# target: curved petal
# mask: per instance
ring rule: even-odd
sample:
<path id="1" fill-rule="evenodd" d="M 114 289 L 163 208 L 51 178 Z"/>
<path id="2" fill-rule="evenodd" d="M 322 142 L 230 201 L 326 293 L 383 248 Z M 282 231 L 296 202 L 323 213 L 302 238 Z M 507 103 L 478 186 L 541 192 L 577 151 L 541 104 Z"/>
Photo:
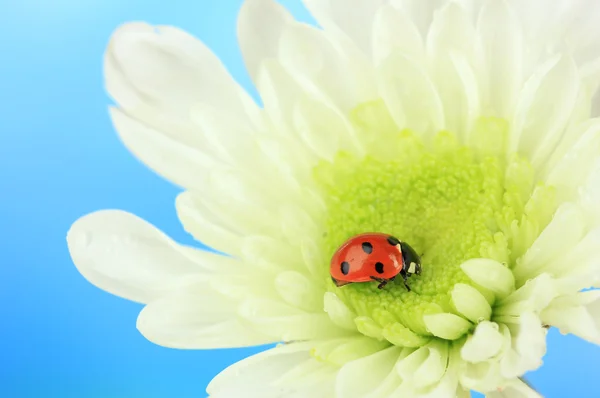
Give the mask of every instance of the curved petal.
<path id="1" fill-rule="evenodd" d="M 590 342 L 600 345 L 600 291 L 595 290 L 577 293 L 573 295 L 560 297 L 556 299 L 542 312 L 541 316 L 543 321 L 548 324 L 557 327 L 563 333 L 572 333 Z"/>
<path id="2" fill-rule="evenodd" d="M 486 397 L 491 398 L 543 398 L 543 396 L 526 383 L 519 379 L 514 379 L 506 385 L 497 391 L 487 393 Z"/>
<path id="3" fill-rule="evenodd" d="M 469 336 L 467 340 L 461 349 L 461 357 L 466 361 L 474 363 L 485 361 L 497 355 L 502 350 L 504 343 L 504 339 L 499 330 L 498 324 L 494 323 L 495 322 L 484 321 L 477 326 L 473 334 Z"/>
<path id="4" fill-rule="evenodd" d="M 396 347 L 391 347 L 368 356 L 355 360 L 344 365 L 339 372 L 336 379 L 336 393 L 338 397 L 357 398 L 363 398 L 378 389 L 391 372 L 395 373 L 394 367 L 402 351 L 402 348 Z"/>
<path id="5" fill-rule="evenodd" d="M 252 78 L 256 79 L 261 62 L 268 58 L 274 58 L 278 57 L 279 43 L 282 33 L 287 25 L 293 21 L 292 17 L 286 9 L 275 1 L 271 0 L 247 0 L 243 4 L 238 17 L 238 39 L 246 66 Z"/>
<path id="6" fill-rule="evenodd" d="M 443 106 L 436 87 L 425 69 L 415 61 L 395 50 L 379 67 L 377 78 L 380 92 L 396 124 L 400 129 L 408 128 L 420 133 L 431 135 L 445 127 L 445 119 Z"/>
<path id="7" fill-rule="evenodd" d="M 195 193 L 189 192 L 183 192 L 176 197 L 176 207 L 177 215 L 185 230 L 197 240 L 210 247 L 218 251 L 232 255 L 239 256 L 241 252 L 241 246 L 239 243 L 243 236 L 239 232 L 228 225 L 216 214 L 208 210 L 202 203 Z"/>
<path id="8" fill-rule="evenodd" d="M 502 117 L 507 117 L 513 113 L 517 96 L 522 84 L 524 69 L 523 61 L 524 41 L 521 25 L 514 11 L 506 0 L 490 1 L 485 2 L 478 19 L 477 29 L 482 41 L 480 49 L 483 60 L 482 77 L 487 83 L 484 90 L 489 101 L 489 105 L 496 115 Z"/>
<path id="9" fill-rule="evenodd" d="M 258 109 L 248 95 L 233 80 L 217 57 L 201 42 L 185 32 L 173 27 L 163 26 L 154 27 L 144 23 L 132 23 L 124 25 L 115 31 L 108 46 L 105 57 L 105 78 L 108 92 L 127 113 L 142 121 L 150 127 L 164 129 L 170 134 L 174 130 L 189 142 L 197 142 L 193 129 L 190 129 L 187 120 L 191 106 L 196 103 L 209 104 L 215 108 L 227 110 L 236 117 L 248 120 Z"/>
<path id="10" fill-rule="evenodd" d="M 211 398 L 230 398 L 234 397 L 265 398 L 290 397 L 297 398 L 309 397 L 322 398 L 328 398 L 334 395 L 334 386 L 336 369 L 325 363 L 320 363 L 309 354 L 313 343 L 293 343 L 288 345 L 278 346 L 274 348 L 247 358 L 227 368 L 214 378 L 207 387 L 207 392 Z"/>
<path id="11" fill-rule="evenodd" d="M 138 302 L 147 302 L 178 286 L 207 275 L 210 268 L 204 267 L 190 256 L 186 248 L 178 245 L 153 226 L 132 214 L 116 210 L 105 210 L 89 214 L 76 221 L 68 232 L 67 241 L 71 256 L 80 273 L 93 284 L 113 294 Z M 219 255 L 205 253 L 209 256 L 213 256 L 217 262 Z"/>
<path id="12" fill-rule="evenodd" d="M 538 316 L 531 312 L 521 314 L 521 315 L 511 320 L 505 320 L 502 330 L 505 336 L 507 343 L 507 347 L 500 362 L 500 369 L 503 376 L 509 379 L 517 377 L 527 372 L 539 368 L 542 364 L 542 359 L 546 352 L 546 338 L 547 330 L 542 326 L 542 322 Z"/>
<path id="13" fill-rule="evenodd" d="M 461 265 L 461 269 L 465 272 L 470 279 L 479 285 L 495 293 L 498 298 L 502 298 L 507 296 L 515 290 L 515 282 L 513 274 L 508 267 L 496 261 L 488 259 L 472 259 L 465 262 Z"/>
<path id="14" fill-rule="evenodd" d="M 299 81 L 311 88 L 311 91 L 322 94 L 343 112 L 348 112 L 360 104 L 374 98 L 376 89 L 373 76 L 373 69 L 368 59 L 360 54 L 355 54 L 346 42 L 341 41 L 329 32 L 321 30 L 311 26 L 299 23 L 295 23 L 287 26 L 280 41 L 279 60 Z"/>
<path id="15" fill-rule="evenodd" d="M 377 13 L 374 21 L 373 44 L 374 62 L 376 66 L 395 51 L 399 52 L 417 60 L 423 60 L 425 57 L 425 51 L 423 39 L 417 27 L 404 11 L 389 4 L 381 7 Z"/>
<path id="16" fill-rule="evenodd" d="M 319 24 L 327 30 L 346 35 L 366 54 L 371 54 L 371 50 L 373 26 L 373 22 L 378 9 L 390 0 L 354 0 L 351 5 L 346 0 L 303 0 L 304 4 L 315 18 Z"/>
<path id="17" fill-rule="evenodd" d="M 572 203 L 566 203 L 560 206 L 549 225 L 543 231 L 523 256 L 517 260 L 517 264 L 513 270 L 514 276 L 520 286 L 526 281 L 544 272 L 546 267 L 555 258 L 559 256 L 564 252 L 574 247 L 581 239 L 584 235 L 586 221 L 584 215 L 579 206 Z"/>
<path id="18" fill-rule="evenodd" d="M 172 348 L 201 349 L 238 347 L 259 345 L 273 343 L 278 340 L 270 336 L 260 333 L 241 320 L 237 314 L 237 302 L 215 291 L 207 281 L 187 286 L 150 303 L 141 311 L 137 321 L 137 328 L 147 339 L 159 345 Z M 221 283 L 227 283 L 225 279 Z"/>
<path id="19" fill-rule="evenodd" d="M 288 305 L 279 301 L 259 298 L 252 298 L 243 301 L 239 309 L 240 315 L 248 322 L 261 332 L 285 341 L 303 340 L 340 337 L 352 335 L 354 333 L 338 327 L 330 320 L 328 315 L 323 312 L 310 313 Z"/>
<path id="20" fill-rule="evenodd" d="M 510 139 L 510 151 L 526 154 L 531 160 L 532 164 L 536 167 L 543 165 L 560 140 L 567 126 L 574 109 L 580 88 L 580 81 L 576 65 L 571 58 L 564 56 L 551 59 L 540 67 L 529 79 L 525 84 L 517 102 Z"/>

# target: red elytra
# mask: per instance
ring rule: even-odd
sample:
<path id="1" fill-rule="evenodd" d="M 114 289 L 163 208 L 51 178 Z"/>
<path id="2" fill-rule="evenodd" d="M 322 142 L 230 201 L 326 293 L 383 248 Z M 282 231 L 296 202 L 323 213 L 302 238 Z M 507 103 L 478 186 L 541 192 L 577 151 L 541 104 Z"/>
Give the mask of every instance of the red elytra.
<path id="1" fill-rule="evenodd" d="M 412 275 L 421 273 L 421 265 L 419 257 L 410 245 L 388 234 L 380 233 L 364 233 L 351 238 L 342 245 L 333 255 L 330 266 L 330 272 L 333 282 L 339 287 L 352 283 L 375 281 L 379 282 L 378 288 L 382 289 L 387 283 L 394 280 L 399 274 L 403 278 L 405 287 L 411 291 L 405 280 Z"/>

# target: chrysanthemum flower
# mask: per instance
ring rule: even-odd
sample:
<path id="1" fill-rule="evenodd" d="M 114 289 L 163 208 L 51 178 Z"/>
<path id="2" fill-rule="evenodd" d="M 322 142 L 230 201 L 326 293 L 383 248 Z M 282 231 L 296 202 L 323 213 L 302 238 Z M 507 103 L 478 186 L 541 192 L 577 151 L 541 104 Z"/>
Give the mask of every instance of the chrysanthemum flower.
<path id="1" fill-rule="evenodd" d="M 285 343 L 227 368 L 207 387 L 211 397 L 467 397 L 473 389 L 495 397 L 538 397 L 520 377 L 543 364 L 547 326 L 600 344 L 600 293 L 588 288 L 600 283 L 600 125 L 592 102 L 600 80 L 600 42 L 595 34 L 598 2 L 562 0 L 549 7 L 544 1 L 352 0 L 304 0 L 322 29 L 295 22 L 284 8 L 271 0 L 247 0 L 241 11 L 238 29 L 244 59 L 262 100 L 260 107 L 233 81 L 221 63 L 202 43 L 176 28 L 133 23 L 118 28 L 109 44 L 105 62 L 106 87 L 118 105 L 110 110 L 115 127 L 127 148 L 156 172 L 185 189 L 176 199 L 177 214 L 187 232 L 224 255 L 179 245 L 143 220 L 121 211 L 99 211 L 77 220 L 68 235 L 69 250 L 80 272 L 91 282 L 116 295 L 147 304 L 138 318 L 138 329 L 151 341 L 169 347 L 203 349 Z M 339 245 L 351 236 L 366 232 L 386 232 L 410 243 L 422 256 L 423 273 L 410 279 L 410 293 L 399 280 L 379 290 L 376 282 L 335 287 L 329 275 L 329 260 Z"/>

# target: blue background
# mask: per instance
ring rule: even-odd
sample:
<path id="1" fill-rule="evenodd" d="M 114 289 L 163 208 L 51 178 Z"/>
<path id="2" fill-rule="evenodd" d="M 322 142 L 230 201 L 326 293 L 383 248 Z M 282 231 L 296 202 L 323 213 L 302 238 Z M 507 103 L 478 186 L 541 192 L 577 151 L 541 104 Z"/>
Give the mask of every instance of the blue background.
<path id="1" fill-rule="evenodd" d="M 72 265 L 64 238 L 72 222 L 82 215 L 103 208 L 118 208 L 130 211 L 152 222 L 177 240 L 190 243 L 191 239 L 180 227 L 174 212 L 174 199 L 179 189 L 159 178 L 133 158 L 118 141 L 107 115 L 108 99 L 103 88 L 102 55 L 111 32 L 122 22 L 137 20 L 178 26 L 198 36 L 218 54 L 238 81 L 255 94 L 243 66 L 235 35 L 236 18 L 242 0 L 143 1 L 139 0 L 20 0 L 0 0 L 0 397 L 89 397 L 170 398 L 203 397 L 206 385 L 222 368 L 262 348 L 203 351 L 178 351 L 155 346 L 144 339 L 135 328 L 136 317 L 141 307 L 103 292 L 86 282 Z M 549 336 L 549 350 L 543 368 L 531 376 L 531 380 L 547 397 L 596 396 L 600 349 L 571 336 L 563 337 L 553 330 Z M 311 21 L 299 0 L 283 1 L 300 20 Z"/>

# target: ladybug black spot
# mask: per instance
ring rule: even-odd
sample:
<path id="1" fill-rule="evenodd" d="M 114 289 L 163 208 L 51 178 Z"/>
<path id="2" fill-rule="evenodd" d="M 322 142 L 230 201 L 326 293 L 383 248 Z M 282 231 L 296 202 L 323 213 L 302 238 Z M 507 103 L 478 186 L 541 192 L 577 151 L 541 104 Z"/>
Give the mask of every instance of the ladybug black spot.
<path id="1" fill-rule="evenodd" d="M 362 250 L 367 254 L 371 254 L 373 250 L 373 247 L 371 243 L 367 242 L 363 242 L 362 245 Z"/>
<path id="2" fill-rule="evenodd" d="M 350 269 L 350 264 L 346 261 L 345 261 L 341 263 L 341 270 L 342 274 L 347 275 L 349 273 Z"/>
<path id="3" fill-rule="evenodd" d="M 377 273 L 382 274 L 384 273 L 384 264 L 380 262 L 377 262 L 375 265 L 375 269 Z"/>
<path id="4" fill-rule="evenodd" d="M 390 245 L 395 246 L 396 246 L 401 243 L 400 242 L 398 239 L 392 236 L 389 236 L 387 239 L 387 241 Z"/>

